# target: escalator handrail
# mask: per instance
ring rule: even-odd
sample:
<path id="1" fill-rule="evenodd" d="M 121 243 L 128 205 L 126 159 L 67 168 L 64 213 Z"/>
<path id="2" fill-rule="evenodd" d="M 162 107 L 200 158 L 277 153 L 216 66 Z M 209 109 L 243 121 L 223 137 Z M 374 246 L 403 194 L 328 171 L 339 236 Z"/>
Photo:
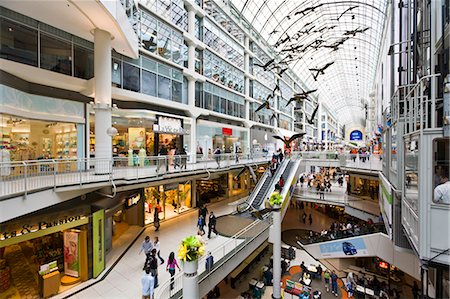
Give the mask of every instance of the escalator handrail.
<path id="1" fill-rule="evenodd" d="M 284 172 L 290 161 L 290 159 L 287 159 L 287 158 L 283 160 L 281 164 L 276 171 L 272 177 L 270 178 L 271 182 L 268 189 L 265 192 L 262 197 L 264 199 L 267 195 L 268 191 L 272 188 L 269 187 L 271 186 L 275 183 L 273 182 L 278 182 L 279 179 Z M 253 205 L 254 198 L 252 202 L 249 206 L 249 207 Z M 255 197 L 256 199 L 256 196 Z"/>
<path id="2" fill-rule="evenodd" d="M 259 180 L 257 184 L 248 197 L 247 200 L 237 206 L 237 209 L 238 213 L 242 213 L 248 210 L 251 205 L 262 187 L 264 183 L 268 177 L 269 173 L 269 172 L 268 168 L 264 173 L 260 180 Z M 238 207 L 245 204 L 247 206 L 242 210 Z"/>

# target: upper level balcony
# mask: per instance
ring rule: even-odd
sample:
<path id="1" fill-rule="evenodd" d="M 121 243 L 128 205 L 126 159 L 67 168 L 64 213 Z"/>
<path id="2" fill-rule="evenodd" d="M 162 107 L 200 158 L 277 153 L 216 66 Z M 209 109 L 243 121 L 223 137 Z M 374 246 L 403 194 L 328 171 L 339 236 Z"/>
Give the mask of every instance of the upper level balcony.
<path id="1" fill-rule="evenodd" d="M 6 162 L 0 163 L 0 198 L 6 198 L 29 193 L 41 190 L 50 189 L 56 190 L 63 187 L 86 188 L 92 185 L 128 184 L 145 180 L 173 177 L 181 173 L 185 174 L 223 170 L 244 165 L 267 162 L 270 158 L 259 154 L 249 155 L 239 154 L 237 159 L 235 154 L 222 154 L 209 157 L 203 156 L 194 157 L 193 155 L 163 156 L 151 156 L 105 159 L 88 158 L 78 159 L 36 160 L 32 161 Z"/>

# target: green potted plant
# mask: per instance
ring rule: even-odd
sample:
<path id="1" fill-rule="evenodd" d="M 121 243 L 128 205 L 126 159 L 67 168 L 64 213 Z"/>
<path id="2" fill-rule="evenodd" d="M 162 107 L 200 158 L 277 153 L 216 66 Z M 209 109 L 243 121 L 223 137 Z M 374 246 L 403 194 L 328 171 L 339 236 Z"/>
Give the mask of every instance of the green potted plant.
<path id="1" fill-rule="evenodd" d="M 273 192 L 270 197 L 269 200 L 269 204 L 274 208 L 279 208 L 281 205 L 283 201 L 283 196 L 278 192 Z"/>
<path id="2" fill-rule="evenodd" d="M 203 242 L 196 236 L 188 236 L 182 240 L 178 251 L 178 255 L 183 263 L 183 269 L 185 273 L 191 274 L 196 273 L 198 266 L 198 259 L 205 254 L 205 248 Z"/>

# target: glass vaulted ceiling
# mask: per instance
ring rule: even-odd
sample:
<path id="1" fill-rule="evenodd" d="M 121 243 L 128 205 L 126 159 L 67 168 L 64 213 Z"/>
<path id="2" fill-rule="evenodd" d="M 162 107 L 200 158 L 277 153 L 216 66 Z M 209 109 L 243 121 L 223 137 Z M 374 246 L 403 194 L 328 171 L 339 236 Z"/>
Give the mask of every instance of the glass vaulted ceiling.
<path id="1" fill-rule="evenodd" d="M 373 86 L 386 13 L 386 0 L 355 0 L 349 1 L 323 0 L 229 0 L 235 8 L 270 45 L 275 45 L 289 36 L 291 40 L 276 48 L 277 52 L 289 48 L 301 45 L 295 52 L 289 66 L 310 89 L 318 89 L 316 94 L 321 102 L 325 102 L 336 115 L 342 124 L 363 124 L 364 114 L 364 105 L 368 98 Z M 331 62 L 335 62 L 314 80 L 315 72 L 308 70 L 312 68 L 320 68 Z M 321 46 L 330 46 L 335 45 L 345 37 L 350 37 L 335 49 Z M 364 32 L 348 32 L 353 30 L 359 30 Z M 287 56 L 282 54 L 281 58 Z"/>

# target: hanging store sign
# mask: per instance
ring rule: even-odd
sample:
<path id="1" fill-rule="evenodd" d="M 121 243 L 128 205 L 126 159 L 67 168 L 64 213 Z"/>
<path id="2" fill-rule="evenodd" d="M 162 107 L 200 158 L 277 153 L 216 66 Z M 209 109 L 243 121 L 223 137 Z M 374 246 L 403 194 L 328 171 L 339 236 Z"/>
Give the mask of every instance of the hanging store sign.
<path id="1" fill-rule="evenodd" d="M 359 130 L 355 130 L 350 133 L 350 140 L 359 141 L 361 141 L 363 136 L 362 137 L 362 132 Z"/>
<path id="2" fill-rule="evenodd" d="M 156 134 L 157 133 L 178 134 L 181 135 L 189 134 L 190 132 L 182 127 L 182 120 L 180 119 L 172 118 L 164 116 L 159 116 L 157 118 L 158 120 L 158 124 L 153 125 L 153 130 Z"/>

